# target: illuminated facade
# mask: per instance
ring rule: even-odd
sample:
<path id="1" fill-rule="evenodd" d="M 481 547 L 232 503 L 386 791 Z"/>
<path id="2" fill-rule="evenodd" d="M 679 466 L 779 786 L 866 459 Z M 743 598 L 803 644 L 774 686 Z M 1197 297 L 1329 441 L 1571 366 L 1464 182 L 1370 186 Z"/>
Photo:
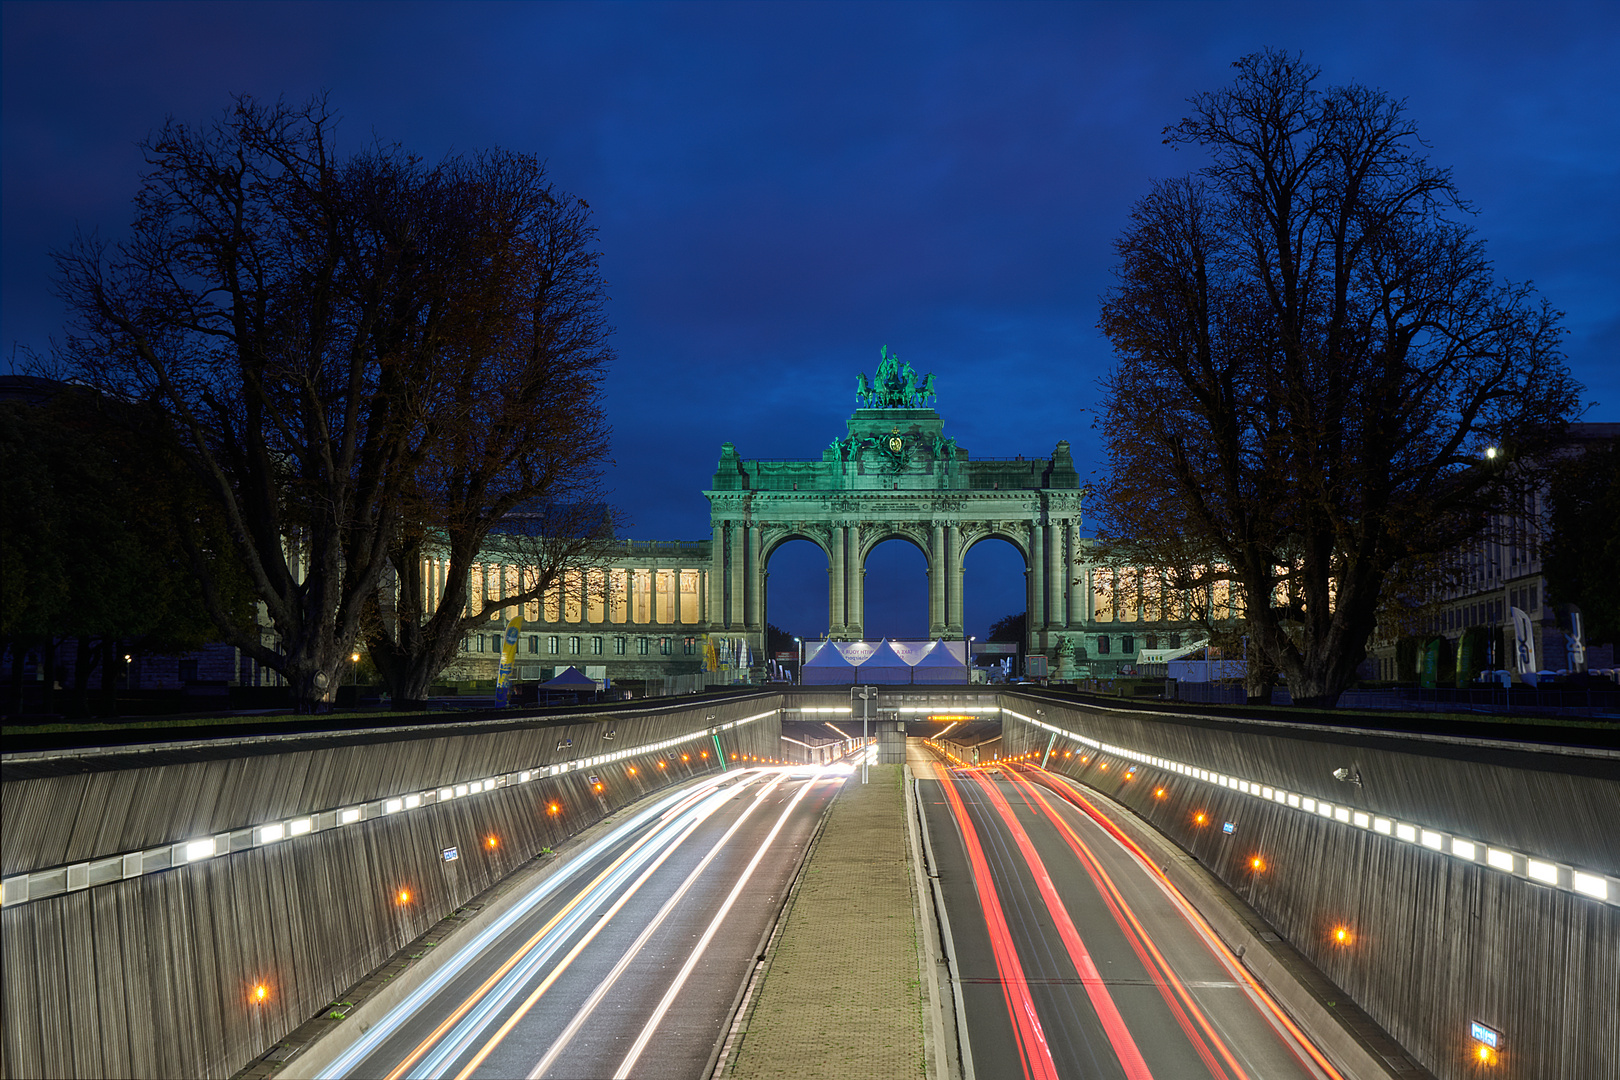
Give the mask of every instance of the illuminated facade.
<path id="1" fill-rule="evenodd" d="M 601 679 L 646 679 L 699 672 L 706 638 L 747 645 L 757 667 L 766 657 L 767 570 L 773 553 L 785 543 L 805 539 L 824 552 L 828 569 L 827 637 L 855 641 L 864 637 L 865 561 L 876 546 L 895 537 L 912 543 L 926 558 L 930 638 L 963 638 L 964 559 L 975 544 L 995 538 L 1011 544 L 1026 561 L 1027 652 L 1048 655 L 1054 678 L 1109 677 L 1134 664 L 1138 651 L 1190 643 L 1191 626 L 1146 597 L 1156 594 L 1138 571 L 1092 566 L 1082 529 L 1083 494 L 1068 442 L 1059 442 L 1049 458 L 974 458 L 945 433 L 944 420 L 930 405 L 933 384 L 886 354 L 875 380 L 860 379 L 860 406 L 818 458 L 750 461 L 726 442 L 707 491 L 711 532 L 706 540 L 667 542 L 625 541 L 623 553 L 572 577 L 541 603 L 497 609 L 487 632 L 469 634 L 460 660 L 469 677 L 487 678 L 496 666 L 498 626 L 517 613 L 526 618 L 519 654 L 519 673 L 534 679 L 570 663 Z M 503 583 L 515 586 L 519 569 L 492 562 L 476 569 L 471 596 L 500 597 Z M 431 563 L 424 569 L 431 594 L 442 592 L 441 567 Z"/>

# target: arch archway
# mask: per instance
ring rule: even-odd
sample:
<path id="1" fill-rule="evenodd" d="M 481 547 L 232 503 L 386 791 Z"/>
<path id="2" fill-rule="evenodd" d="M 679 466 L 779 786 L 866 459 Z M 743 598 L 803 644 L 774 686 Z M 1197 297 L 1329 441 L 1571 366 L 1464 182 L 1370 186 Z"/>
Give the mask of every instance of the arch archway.
<path id="1" fill-rule="evenodd" d="M 763 556 L 765 567 L 764 599 L 766 624 L 775 626 L 805 640 L 821 639 L 830 629 L 828 586 L 830 560 L 826 551 L 809 536 L 787 535 L 778 540 Z"/>
<path id="2" fill-rule="evenodd" d="M 895 532 L 876 538 L 865 547 L 859 576 L 861 597 L 857 612 L 863 635 L 869 639 L 885 638 L 918 639 L 930 636 L 929 590 L 931 574 L 926 551 L 916 538 L 904 533 Z"/>
<path id="3" fill-rule="evenodd" d="M 992 534 L 977 539 L 963 555 L 963 629 L 965 634 L 985 642 L 991 624 L 1005 617 L 1028 611 L 1028 563 L 1024 550 L 1009 537 Z"/>

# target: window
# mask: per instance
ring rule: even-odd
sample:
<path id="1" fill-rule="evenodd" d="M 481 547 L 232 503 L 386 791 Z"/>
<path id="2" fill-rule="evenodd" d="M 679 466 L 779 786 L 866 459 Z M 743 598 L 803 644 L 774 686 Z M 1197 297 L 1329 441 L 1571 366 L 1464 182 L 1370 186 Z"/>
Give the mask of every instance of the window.
<path id="1" fill-rule="evenodd" d="M 1153 650 L 1159 648 L 1157 634 L 1149 634 L 1145 636 L 1145 642 L 1144 649 Z"/>
<path id="2" fill-rule="evenodd" d="M 627 639 L 621 636 L 614 639 L 614 651 L 616 655 L 625 655 L 627 651 Z"/>
<path id="3" fill-rule="evenodd" d="M 528 650 L 530 654 L 537 654 L 540 652 L 539 645 L 539 637 L 536 635 L 530 635 L 528 638 Z"/>
<path id="4" fill-rule="evenodd" d="M 569 653 L 578 655 L 581 650 L 581 639 L 578 635 L 569 637 Z"/>
<path id="5" fill-rule="evenodd" d="M 694 654 L 696 650 L 696 639 L 693 637 L 687 637 L 683 639 L 683 650 L 684 654 L 689 656 Z"/>
<path id="6" fill-rule="evenodd" d="M 1100 635 L 1097 640 L 1097 651 L 1099 655 L 1108 655 L 1110 652 L 1110 639 L 1108 635 Z"/>
<path id="7" fill-rule="evenodd" d="M 672 655 L 673 649 L 673 639 L 668 637 L 663 637 L 659 639 L 660 651 L 662 655 Z"/>
<path id="8" fill-rule="evenodd" d="M 638 655 L 647 655 L 650 650 L 650 639 L 645 637 L 637 638 L 637 651 Z"/>
<path id="9" fill-rule="evenodd" d="M 1170 633 L 1168 636 L 1168 647 L 1173 649 L 1181 647 L 1181 636 L 1179 632 L 1177 633 Z"/>
<path id="10" fill-rule="evenodd" d="M 594 636 L 591 640 L 591 652 L 596 655 L 600 655 L 604 652 L 603 645 L 603 638 L 599 636 Z"/>
<path id="11" fill-rule="evenodd" d="M 477 645 L 476 649 L 477 652 L 481 653 L 486 651 L 485 636 L 481 634 L 476 636 Z"/>
<path id="12" fill-rule="evenodd" d="M 1135 643 L 1135 639 L 1133 635 L 1123 635 L 1121 642 L 1121 653 L 1127 655 L 1136 652 Z"/>
<path id="13" fill-rule="evenodd" d="M 548 638 L 548 652 L 551 654 L 557 654 L 560 650 L 560 641 L 558 635 L 550 635 Z"/>

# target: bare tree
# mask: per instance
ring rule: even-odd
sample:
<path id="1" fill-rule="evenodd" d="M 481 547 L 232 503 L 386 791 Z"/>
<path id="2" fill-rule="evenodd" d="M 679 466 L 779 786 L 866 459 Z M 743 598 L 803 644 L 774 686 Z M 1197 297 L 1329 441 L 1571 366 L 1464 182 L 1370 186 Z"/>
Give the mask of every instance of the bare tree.
<path id="1" fill-rule="evenodd" d="M 85 236 L 57 257 L 60 291 L 77 319 L 58 361 L 68 373 L 128 400 L 151 402 L 169 417 L 222 513 L 276 640 L 234 621 L 205 559 L 194 559 L 205 599 L 225 639 L 288 679 L 300 710 L 319 709 L 329 700 L 398 533 L 400 483 L 414 475 L 428 435 L 420 421 L 421 392 L 450 342 L 436 286 L 443 278 L 445 241 L 422 202 L 432 191 L 417 160 L 394 147 L 338 159 L 331 118 L 320 101 L 303 108 L 264 106 L 244 96 L 216 123 L 196 130 L 171 120 L 146 146 L 149 171 L 135 200 L 136 216 L 128 239 L 113 246 Z"/>
<path id="2" fill-rule="evenodd" d="M 1463 207 L 1447 172 L 1429 165 L 1402 103 L 1363 86 L 1317 89 L 1317 70 L 1288 55 L 1265 51 L 1239 60 L 1234 86 L 1193 97 L 1191 115 L 1166 131 L 1167 142 L 1201 146 L 1213 162 L 1198 175 L 1156 183 L 1119 242 L 1118 284 L 1104 299 L 1101 323 L 1120 361 L 1104 384 L 1113 477 L 1103 494 L 1120 498 L 1144 483 L 1165 489 L 1147 529 L 1178 536 L 1228 569 L 1241 588 L 1251 642 L 1284 673 L 1297 704 L 1333 706 L 1364 657 L 1386 575 L 1400 561 L 1448 548 L 1476 532 L 1502 496 L 1507 461 L 1533 455 L 1575 408 L 1579 390 L 1561 360 L 1559 317 L 1526 286 L 1496 283 L 1480 241 L 1451 215 Z"/>
<path id="3" fill-rule="evenodd" d="M 446 227 L 455 230 L 461 255 L 453 280 L 444 283 L 445 317 L 454 327 L 454 347 L 445 351 L 420 400 L 426 452 L 409 479 L 401 524 L 388 551 L 398 579 L 368 625 L 366 644 L 399 709 L 418 703 L 470 630 L 488 625 L 492 613 L 535 601 L 598 557 L 615 524 L 600 487 L 610 432 L 601 409 L 601 380 L 612 357 L 595 233 L 584 201 L 556 192 L 533 157 L 499 151 L 447 162 L 436 171 L 436 201 Z M 468 590 L 475 565 L 488 562 L 515 570 L 475 595 Z M 422 567 L 430 555 L 447 563 L 441 595 L 430 596 Z"/>

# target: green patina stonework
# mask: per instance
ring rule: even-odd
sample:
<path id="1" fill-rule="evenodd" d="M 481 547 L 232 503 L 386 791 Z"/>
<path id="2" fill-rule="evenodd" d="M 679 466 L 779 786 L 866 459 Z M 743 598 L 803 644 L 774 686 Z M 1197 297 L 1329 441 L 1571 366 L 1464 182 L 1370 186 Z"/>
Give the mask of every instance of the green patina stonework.
<path id="1" fill-rule="evenodd" d="M 1069 443 L 1061 440 L 1047 455 L 976 459 L 945 432 L 945 421 L 929 403 L 935 398 L 934 376 L 918 374 L 885 346 L 875 378 L 858 377 L 859 406 L 818 457 L 790 460 L 746 460 L 732 443 L 724 443 L 708 490 L 712 533 L 703 540 L 679 542 L 625 541 L 624 551 L 581 578 L 584 595 L 524 630 L 544 647 L 533 662 L 599 664 L 612 679 L 682 674 L 698 668 L 703 639 L 746 644 L 757 662 L 766 658 L 767 568 L 774 550 L 791 540 L 809 540 L 827 555 L 829 589 L 826 625 L 794 629 L 844 640 L 864 638 L 865 562 L 876 545 L 896 537 L 914 544 L 927 560 L 929 637 L 961 638 L 964 634 L 964 559 L 974 545 L 990 539 L 1010 543 L 1026 564 L 1027 651 L 1050 656 L 1064 676 L 1110 675 L 1156 627 L 1132 616 L 1118 620 L 1093 587 L 1097 573 L 1081 530 L 1084 495 Z"/>

